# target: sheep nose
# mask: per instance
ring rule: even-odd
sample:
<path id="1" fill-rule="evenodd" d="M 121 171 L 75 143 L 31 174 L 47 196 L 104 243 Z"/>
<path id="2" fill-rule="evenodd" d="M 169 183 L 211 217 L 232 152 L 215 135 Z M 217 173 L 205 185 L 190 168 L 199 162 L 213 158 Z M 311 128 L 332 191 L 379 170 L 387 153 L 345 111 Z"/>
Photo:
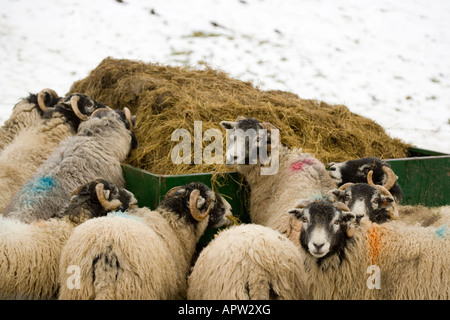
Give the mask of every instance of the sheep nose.
<path id="1" fill-rule="evenodd" d="M 313 243 L 313 244 L 317 251 L 319 251 L 324 245 L 324 243 L 320 244 Z"/>

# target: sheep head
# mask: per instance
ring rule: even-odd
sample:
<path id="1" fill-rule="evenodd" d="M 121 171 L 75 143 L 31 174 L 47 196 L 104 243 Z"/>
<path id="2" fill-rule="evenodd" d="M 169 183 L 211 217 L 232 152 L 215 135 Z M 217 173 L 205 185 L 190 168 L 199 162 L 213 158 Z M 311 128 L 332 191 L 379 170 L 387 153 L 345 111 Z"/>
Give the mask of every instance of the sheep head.
<path id="1" fill-rule="evenodd" d="M 123 211 L 137 207 L 137 201 L 133 194 L 127 190 L 121 187 L 119 187 L 108 181 L 103 179 L 97 179 L 88 183 L 78 187 L 72 192 L 69 204 L 65 211 L 64 215 L 68 215 L 73 222 L 81 222 L 83 219 L 104 216 L 111 211 Z"/>
<path id="2" fill-rule="evenodd" d="M 227 164 L 250 165 L 258 163 L 257 158 L 258 154 L 265 154 L 265 151 L 269 152 L 279 145 L 279 139 L 273 139 L 271 132 L 272 129 L 277 129 L 273 124 L 266 122 L 260 122 L 256 119 L 252 118 L 245 118 L 240 116 L 234 121 L 221 121 L 220 124 L 223 128 L 227 130 L 227 144 L 226 162 Z"/>
<path id="3" fill-rule="evenodd" d="M 335 254 L 341 257 L 347 242 L 354 234 L 356 226 L 356 216 L 346 205 L 340 202 L 332 202 L 326 199 L 312 201 L 307 199 L 301 200 L 296 204 L 294 208 L 288 210 L 288 214 L 302 222 L 302 228 L 300 234 L 300 244 L 303 249 L 314 257 L 321 261 Z"/>
<path id="4" fill-rule="evenodd" d="M 339 163 L 333 163 L 328 164 L 330 177 L 331 176 L 339 186 L 349 182 L 356 183 L 366 183 L 369 172 L 372 171 L 372 177 L 374 184 L 383 186 L 390 191 L 398 203 L 402 202 L 403 192 L 397 181 L 398 178 L 392 170 L 387 162 L 375 157 L 367 157 L 365 158 L 357 159 Z"/>
<path id="5" fill-rule="evenodd" d="M 186 185 L 174 187 L 168 191 L 160 205 L 160 209 L 170 211 L 181 217 L 184 217 L 189 223 L 196 224 L 205 220 L 208 219 L 208 227 L 215 228 L 223 226 L 230 225 L 232 221 L 231 205 L 219 194 L 214 192 L 205 185 L 201 183 L 191 183 Z"/>

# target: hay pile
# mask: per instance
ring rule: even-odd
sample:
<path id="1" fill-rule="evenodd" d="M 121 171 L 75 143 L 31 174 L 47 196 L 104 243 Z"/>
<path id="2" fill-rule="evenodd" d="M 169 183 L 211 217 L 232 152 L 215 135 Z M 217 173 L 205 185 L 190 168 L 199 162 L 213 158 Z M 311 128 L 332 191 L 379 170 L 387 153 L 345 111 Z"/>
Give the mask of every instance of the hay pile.
<path id="1" fill-rule="evenodd" d="M 282 142 L 289 147 L 302 147 L 304 152 L 311 152 L 324 163 L 369 156 L 384 158 L 397 158 L 406 156 L 408 145 L 397 139 L 390 138 L 381 126 L 371 120 L 352 113 L 343 105 L 331 105 L 314 100 L 304 100 L 291 93 L 279 91 L 261 91 L 250 83 L 231 78 L 222 72 L 206 68 L 201 70 L 189 68 L 172 67 L 149 63 L 111 58 L 107 57 L 84 79 L 75 82 L 71 88 L 69 93 L 77 92 L 86 94 L 111 107 L 120 109 L 127 107 L 137 116 L 136 133 L 140 146 L 130 156 L 126 163 L 156 174 L 174 174 L 231 171 L 224 165 L 176 165 L 171 160 L 171 149 L 180 142 L 171 142 L 171 134 L 175 129 L 182 128 L 189 130 L 193 144 L 194 121 L 202 121 L 203 132 L 212 127 L 223 131 L 218 123 L 223 120 L 233 120 L 240 115 L 272 123 L 280 129 Z"/>

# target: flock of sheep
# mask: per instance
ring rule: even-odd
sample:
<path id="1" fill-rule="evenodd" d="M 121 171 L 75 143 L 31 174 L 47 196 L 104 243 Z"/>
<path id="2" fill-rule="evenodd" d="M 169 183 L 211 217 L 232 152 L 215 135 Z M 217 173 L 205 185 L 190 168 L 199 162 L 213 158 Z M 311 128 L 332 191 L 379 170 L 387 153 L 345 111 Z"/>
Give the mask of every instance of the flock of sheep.
<path id="1" fill-rule="evenodd" d="M 126 190 L 121 165 L 138 142 L 133 132 L 136 120 L 128 109 L 114 110 L 81 93 L 60 97 L 52 90 L 46 89 L 21 100 L 15 107 L 11 116 L 0 129 L 0 183 L 3 187 L 0 196 L 0 299 L 273 299 L 450 299 L 450 238 L 448 234 L 450 207 L 401 206 L 403 193 L 395 174 L 385 162 L 376 158 L 366 158 L 331 164 L 329 169 L 312 155 L 297 149 L 291 150 L 272 138 L 268 150 L 279 149 L 279 169 L 276 175 L 261 175 L 261 163 L 235 165 L 236 170 L 243 175 L 250 187 L 250 216 L 252 223 L 233 226 L 232 208 L 225 198 L 202 183 L 192 183 L 170 189 L 155 210 L 139 206 L 133 194 Z M 253 129 L 257 131 L 275 128 L 270 124 L 240 117 L 234 121 L 220 122 L 225 129 Z M 207 228 L 223 227 L 209 244 L 198 253 L 197 243 Z M 252 146 L 242 145 L 247 154 Z M 233 157 L 234 148 L 226 157 Z"/>

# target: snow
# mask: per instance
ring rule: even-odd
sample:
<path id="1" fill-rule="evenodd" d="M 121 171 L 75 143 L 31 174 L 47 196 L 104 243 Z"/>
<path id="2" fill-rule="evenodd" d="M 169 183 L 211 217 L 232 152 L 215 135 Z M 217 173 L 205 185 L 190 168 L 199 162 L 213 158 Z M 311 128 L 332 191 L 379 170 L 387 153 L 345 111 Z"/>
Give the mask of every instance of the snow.
<path id="1" fill-rule="evenodd" d="M 262 89 L 278 89 L 293 92 L 306 99 L 316 99 L 334 104 L 345 104 L 353 112 L 372 119 L 384 127 L 391 136 L 425 149 L 450 153 L 450 0 L 400 0 L 396 1 L 326 0 L 217 0 L 202 1 L 192 0 L 139 1 L 88 0 L 1 0 L 0 8 L 0 124 L 9 118 L 13 107 L 21 97 L 49 86 L 63 96 L 75 81 L 85 77 L 107 56 L 174 65 L 201 66 L 205 63 L 241 80 L 250 81 Z"/>

